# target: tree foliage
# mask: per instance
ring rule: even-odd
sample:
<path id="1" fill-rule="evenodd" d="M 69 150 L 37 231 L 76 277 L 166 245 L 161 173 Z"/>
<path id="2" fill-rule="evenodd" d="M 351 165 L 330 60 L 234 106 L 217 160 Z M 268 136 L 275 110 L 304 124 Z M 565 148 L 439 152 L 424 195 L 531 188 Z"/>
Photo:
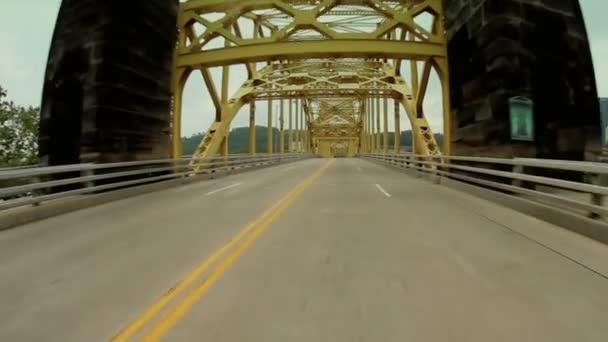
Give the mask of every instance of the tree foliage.
<path id="1" fill-rule="evenodd" d="M 231 154 L 246 153 L 249 151 L 249 127 L 239 127 L 231 130 L 229 137 L 229 151 Z M 202 132 L 188 137 L 182 137 L 182 146 L 184 155 L 193 155 L 196 149 L 201 142 L 203 137 Z M 268 135 L 267 127 L 263 126 L 256 126 L 256 151 L 259 153 L 267 153 L 267 139 Z M 275 143 L 280 133 L 278 129 L 274 128 Z M 287 148 L 287 138 L 285 138 L 286 146 Z M 285 136 L 287 137 L 287 132 L 285 132 Z"/>
<path id="2" fill-rule="evenodd" d="M 0 86 L 0 167 L 7 167 L 37 164 L 38 160 L 38 148 L 39 118 L 40 112 L 39 108 L 31 107 L 25 107 L 17 105 L 7 99 L 7 91 Z"/>

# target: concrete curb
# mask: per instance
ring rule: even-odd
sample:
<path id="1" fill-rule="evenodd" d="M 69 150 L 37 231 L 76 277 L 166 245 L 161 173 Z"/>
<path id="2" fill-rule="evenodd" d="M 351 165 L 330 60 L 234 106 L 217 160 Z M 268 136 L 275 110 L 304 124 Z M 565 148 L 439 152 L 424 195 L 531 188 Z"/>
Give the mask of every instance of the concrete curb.
<path id="1" fill-rule="evenodd" d="M 298 159 L 292 161 L 279 163 L 261 164 L 257 164 L 244 168 L 234 168 L 230 170 L 208 174 L 204 174 L 193 177 L 175 179 L 156 183 L 148 184 L 122 189 L 99 194 L 94 194 L 78 195 L 46 202 L 38 206 L 30 206 L 12 209 L 4 213 L 0 213 L 0 231 L 16 228 L 22 225 L 46 219 L 79 210 L 148 193 L 164 190 L 175 187 L 187 185 L 211 179 L 215 179 L 246 172 L 267 168 L 274 166 L 292 163 L 303 159 Z"/>
<path id="2" fill-rule="evenodd" d="M 550 206 L 542 203 L 503 193 L 498 191 L 469 184 L 461 181 L 446 177 L 441 177 L 420 172 L 416 170 L 404 168 L 398 165 L 392 165 L 376 160 L 372 160 L 378 164 L 399 170 L 417 178 L 423 178 L 455 190 L 463 192 L 520 212 L 547 222 L 561 227 L 603 243 L 608 244 L 608 223 L 592 219 L 556 208 Z"/>

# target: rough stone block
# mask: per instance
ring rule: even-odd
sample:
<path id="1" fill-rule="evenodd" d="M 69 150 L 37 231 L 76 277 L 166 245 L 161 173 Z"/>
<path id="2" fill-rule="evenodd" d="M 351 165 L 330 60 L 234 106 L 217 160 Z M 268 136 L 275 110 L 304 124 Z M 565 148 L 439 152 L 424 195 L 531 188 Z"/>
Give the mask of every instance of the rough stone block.
<path id="1" fill-rule="evenodd" d="M 483 151 L 487 156 L 488 148 L 482 149 L 479 144 L 490 143 L 497 153 L 508 157 L 519 156 L 551 158 L 562 158 L 582 160 L 599 154 L 600 126 L 599 108 L 591 55 L 582 14 L 577 0 L 491 0 L 479 1 L 457 0 L 444 0 L 446 7 L 450 72 L 452 110 L 455 124 L 453 153 L 464 155 L 475 155 Z M 536 142 L 526 143 L 511 141 L 509 131 L 508 99 L 513 96 L 529 96 L 534 102 Z"/>
<path id="2" fill-rule="evenodd" d="M 43 94 L 40 142 L 40 155 L 43 162 L 52 165 L 86 162 L 105 162 L 144 159 L 160 159 L 169 157 L 170 93 L 171 68 L 176 36 L 177 0 L 135 0 L 127 1 L 63 0 L 59 12 L 49 56 Z"/>

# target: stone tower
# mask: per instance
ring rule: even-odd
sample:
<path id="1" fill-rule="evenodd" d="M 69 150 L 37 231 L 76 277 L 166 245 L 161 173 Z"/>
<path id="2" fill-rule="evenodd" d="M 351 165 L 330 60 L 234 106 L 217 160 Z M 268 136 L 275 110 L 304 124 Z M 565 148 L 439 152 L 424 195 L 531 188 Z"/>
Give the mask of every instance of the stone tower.
<path id="1" fill-rule="evenodd" d="M 173 53 L 176 39 L 176 24 L 178 0 L 132 0 L 128 1 L 108 0 L 63 0 L 57 21 L 50 51 L 44 84 L 41 116 L 40 157 L 45 164 L 55 165 L 88 162 L 104 162 L 164 158 L 169 158 L 170 86 Z"/>
<path id="2" fill-rule="evenodd" d="M 592 160 L 600 152 L 600 118 L 597 91 L 589 44 L 582 14 L 577 0 L 444 0 L 447 20 L 453 117 L 453 153 L 459 155 L 544 158 L 578 160 Z M 534 126 L 534 141 L 518 141 L 511 138 L 509 99 L 516 96 L 523 96 L 533 100 Z"/>

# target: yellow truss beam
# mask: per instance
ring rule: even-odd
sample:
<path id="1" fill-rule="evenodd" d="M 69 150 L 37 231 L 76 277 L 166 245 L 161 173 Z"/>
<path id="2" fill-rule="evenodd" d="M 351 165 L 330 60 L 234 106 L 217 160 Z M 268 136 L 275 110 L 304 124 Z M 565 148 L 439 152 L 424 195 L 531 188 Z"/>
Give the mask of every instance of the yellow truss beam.
<path id="1" fill-rule="evenodd" d="M 202 53 L 196 52 L 180 54 L 177 63 L 178 67 L 211 67 L 232 64 L 262 62 L 272 60 L 292 60 L 312 58 L 366 58 L 413 59 L 420 60 L 444 55 L 444 47 L 439 43 L 419 43 L 405 44 L 400 41 L 376 40 L 354 40 L 305 41 L 269 43 L 263 47 L 252 45 L 211 50 Z"/>
<path id="2" fill-rule="evenodd" d="M 295 136 L 307 149 L 317 147 L 320 139 L 331 140 L 341 146 L 340 139 L 356 144 L 363 152 L 379 145 L 382 133 L 385 152 L 387 148 L 388 98 L 395 101 L 395 129 L 399 127 L 399 106 L 404 108 L 412 125 L 416 152 L 423 155 L 441 154 L 423 112 L 423 103 L 432 71 L 436 70 L 443 88 L 445 153 L 449 153 L 450 127 L 448 76 L 442 0 L 227 0 L 190 0 L 180 4 L 178 19 L 178 40 L 174 63 L 175 71 L 172 85 L 173 149 L 175 158 L 180 156 L 181 99 L 186 78 L 194 70 L 200 69 L 217 112 L 216 119 L 208 130 L 195 155 L 200 158 L 212 157 L 228 146 L 227 136 L 231 122 L 244 105 L 251 104 L 250 125 L 255 125 L 255 100 L 288 100 L 291 113 L 293 98 L 303 105 L 295 114 L 297 122 Z M 245 64 L 248 79 L 232 97 L 227 94 L 229 67 L 236 64 Z M 208 68 L 219 66 L 223 68 L 222 89 L 219 95 Z M 401 75 L 401 65 L 407 60 L 411 61 L 411 79 L 407 82 Z M 322 120 L 334 116 L 341 118 L 337 124 L 324 125 Z M 417 61 L 424 61 L 423 73 L 418 77 Z M 421 20 L 423 12 L 431 16 L 431 22 Z M 281 104 L 278 116 L 283 123 L 284 108 Z M 257 70 L 256 63 L 268 63 L 267 67 Z M 222 40 L 224 44 L 215 44 L 214 40 Z M 380 117 L 384 122 L 384 128 L 379 125 Z M 290 144 L 294 135 L 290 128 Z"/>

